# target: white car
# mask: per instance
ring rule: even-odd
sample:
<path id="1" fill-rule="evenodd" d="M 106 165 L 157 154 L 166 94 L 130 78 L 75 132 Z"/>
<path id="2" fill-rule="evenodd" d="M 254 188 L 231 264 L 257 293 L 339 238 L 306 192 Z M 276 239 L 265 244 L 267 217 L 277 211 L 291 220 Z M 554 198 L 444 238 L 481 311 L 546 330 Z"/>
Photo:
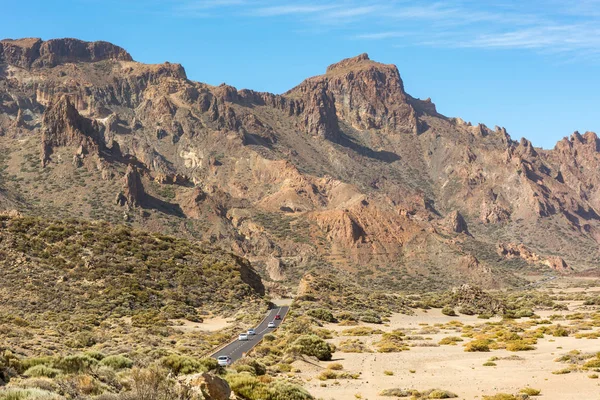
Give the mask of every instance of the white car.
<path id="1" fill-rule="evenodd" d="M 219 356 L 217 359 L 219 367 L 220 366 L 225 366 L 223 367 L 229 366 L 232 362 L 231 358 L 230 357 L 225 355 L 226 356 Z"/>
<path id="2" fill-rule="evenodd" d="M 254 329 L 249 329 L 247 332 L 248 335 L 251 336 L 256 335 L 256 333 Z"/>
<path id="3" fill-rule="evenodd" d="M 248 341 L 249 339 L 249 338 L 248 334 L 244 333 L 243 333 L 239 335 L 238 340 L 241 341 Z"/>
<path id="4" fill-rule="evenodd" d="M 271 321 L 273 322 L 269 322 L 268 324 L 268 328 L 274 328 L 276 327 L 275 322 Z"/>

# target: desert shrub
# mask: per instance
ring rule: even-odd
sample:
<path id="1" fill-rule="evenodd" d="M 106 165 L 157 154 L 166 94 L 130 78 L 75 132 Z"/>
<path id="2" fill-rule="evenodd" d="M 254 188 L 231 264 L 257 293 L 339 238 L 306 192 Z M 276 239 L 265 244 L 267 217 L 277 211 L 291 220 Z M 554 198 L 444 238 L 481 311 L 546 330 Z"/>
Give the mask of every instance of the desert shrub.
<path id="1" fill-rule="evenodd" d="M 496 366 L 497 364 L 495 362 L 491 361 L 488 361 L 484 363 L 483 366 Z"/>
<path id="2" fill-rule="evenodd" d="M 218 368 L 217 360 L 199 359 L 173 354 L 172 355 L 166 356 L 160 359 L 161 366 L 167 369 L 176 375 L 184 375 L 202 372 L 206 372 Z"/>
<path id="3" fill-rule="evenodd" d="M 383 333 L 383 331 L 366 326 L 358 326 L 360 327 L 349 328 L 342 331 L 341 334 L 344 336 L 366 336 L 374 334 L 379 334 Z"/>
<path id="4" fill-rule="evenodd" d="M 84 354 L 78 354 L 74 355 L 71 355 L 58 360 L 55 365 L 58 368 L 67 373 L 79 373 L 87 371 L 90 367 L 95 365 L 99 362 L 97 360 L 88 356 Z"/>
<path id="5" fill-rule="evenodd" d="M 473 340 L 465 345 L 465 352 L 489 352 L 490 350 L 489 346 L 491 341 L 487 340 Z"/>
<path id="6" fill-rule="evenodd" d="M 540 395 L 541 391 L 542 390 L 531 388 L 532 387 L 527 387 L 520 390 L 520 393 L 525 394 L 529 396 L 536 396 Z"/>
<path id="7" fill-rule="evenodd" d="M 340 352 L 349 353 L 358 353 L 369 352 L 369 350 L 361 340 L 357 339 L 349 339 L 340 342 L 338 349 Z"/>
<path id="8" fill-rule="evenodd" d="M 391 332 L 386 332 L 382 334 L 382 339 L 378 342 L 376 344 L 379 352 L 386 353 L 395 352 L 399 352 L 408 349 L 407 345 L 403 343 L 403 338 L 405 335 L 401 330 L 395 330 Z"/>
<path id="9" fill-rule="evenodd" d="M 266 383 L 251 375 L 246 373 L 241 373 L 237 374 L 228 374 L 225 378 L 228 382 L 231 388 L 239 398 L 246 400 L 312 400 L 313 398 L 306 390 L 299 386 L 283 381 L 277 381 Z"/>
<path id="10" fill-rule="evenodd" d="M 462 338 L 454 336 L 449 336 L 451 337 L 446 337 L 440 340 L 439 344 L 442 345 L 456 345 L 458 341 L 459 342 L 462 342 L 463 340 Z"/>
<path id="11" fill-rule="evenodd" d="M 517 318 L 530 317 L 534 316 L 534 311 L 528 308 L 523 308 L 518 310 L 514 313 L 516 319 Z"/>
<path id="12" fill-rule="evenodd" d="M 265 375 L 267 371 L 266 370 L 266 366 L 254 359 L 248 358 L 242 358 L 234 363 L 234 368 L 237 372 L 241 372 L 245 371 L 250 373 L 256 376 Z"/>
<path id="13" fill-rule="evenodd" d="M 105 356 L 104 354 L 98 351 L 93 350 L 89 350 L 89 351 L 84 352 L 84 356 L 85 355 L 98 361 L 102 360 Z"/>
<path id="14" fill-rule="evenodd" d="M 144 369 L 134 368 L 131 373 L 131 391 L 120 397 L 126 400 L 186 400 L 190 398 L 185 387 L 180 386 L 175 380 L 169 377 L 169 371 L 155 365 Z"/>
<path id="15" fill-rule="evenodd" d="M 331 312 L 331 311 L 321 308 L 317 308 L 319 309 L 312 309 L 307 312 L 307 316 L 308 315 L 322 321 L 329 322 L 335 322 L 336 320 Z"/>
<path id="16" fill-rule="evenodd" d="M 305 335 L 297 338 L 287 350 L 289 353 L 300 354 L 317 357 L 320 361 L 327 361 L 331 360 L 332 354 L 332 347 L 322 339 L 315 335 Z"/>
<path id="17" fill-rule="evenodd" d="M 227 374 L 225 378 L 236 395 L 246 400 L 251 400 L 266 399 L 268 395 L 267 386 L 254 376 L 248 373 L 239 373 L 237 374 Z"/>
<path id="18" fill-rule="evenodd" d="M 510 394 L 503 393 L 499 393 L 494 395 L 488 396 L 483 396 L 482 399 L 485 400 L 517 400 L 517 399 L 514 395 Z"/>
<path id="19" fill-rule="evenodd" d="M 62 397 L 58 395 L 41 389 L 33 388 L 7 388 L 9 389 L 0 390 L 0 400 L 58 400 L 62 398 Z"/>
<path id="20" fill-rule="evenodd" d="M 584 365 L 585 368 L 600 368 L 600 358 L 596 358 L 598 359 L 594 359 L 587 361 Z"/>
<path id="21" fill-rule="evenodd" d="M 31 367 L 25 371 L 23 375 L 27 377 L 42 377 L 53 378 L 60 374 L 61 370 L 41 364 Z"/>
<path id="22" fill-rule="evenodd" d="M 375 324 L 381 324 L 382 322 L 381 318 L 378 314 L 373 311 L 366 311 L 360 316 L 359 320 L 363 322 Z"/>
<path id="23" fill-rule="evenodd" d="M 446 399 L 459 397 L 457 395 L 451 392 L 444 390 L 436 389 L 431 390 L 426 396 L 427 399 Z"/>
<path id="24" fill-rule="evenodd" d="M 476 314 L 476 310 L 472 307 L 468 305 L 464 305 L 459 308 L 459 313 L 466 315 L 472 315 Z"/>
<path id="25" fill-rule="evenodd" d="M 357 318 L 355 314 L 348 312 L 341 312 L 336 315 L 336 319 L 342 321 L 357 321 Z"/>
<path id="26" fill-rule="evenodd" d="M 397 388 L 392 388 L 394 389 L 388 389 L 382 390 L 379 394 L 380 396 L 401 397 L 406 397 L 410 396 L 414 393 L 413 392 Z"/>
<path id="27" fill-rule="evenodd" d="M 552 332 L 552 335 L 556 337 L 568 337 L 569 333 L 565 328 L 560 325 L 557 325 Z"/>
<path id="28" fill-rule="evenodd" d="M 268 392 L 268 396 L 267 400 L 312 400 L 313 398 L 305 389 L 297 385 L 288 382 L 282 381 L 275 381 L 269 385 Z"/>
<path id="29" fill-rule="evenodd" d="M 515 341 L 511 341 L 506 344 L 506 350 L 511 351 L 526 351 L 533 350 L 536 348 L 522 340 L 513 340 Z"/>
<path id="30" fill-rule="evenodd" d="M 327 369 L 323 371 L 317 376 L 318 379 L 323 381 L 331 379 L 335 379 L 339 376 L 338 375 L 335 371 Z"/>
<path id="31" fill-rule="evenodd" d="M 32 357 L 34 358 L 20 359 L 21 360 L 13 359 L 10 360 L 10 365 L 14 366 L 14 367 L 18 372 L 22 373 L 28 369 L 34 366 L 39 365 L 53 366 L 57 361 L 57 359 L 53 357 Z"/>
<path id="32" fill-rule="evenodd" d="M 133 365 L 133 361 L 130 359 L 122 355 L 111 355 L 113 356 L 108 356 L 101 360 L 100 364 L 104 365 L 116 370 L 131 368 Z"/>
<path id="33" fill-rule="evenodd" d="M 327 366 L 327 368 L 331 370 L 343 370 L 343 365 L 340 363 L 333 363 Z"/>
<path id="34" fill-rule="evenodd" d="M 456 316 L 456 314 L 453 308 L 448 306 L 446 306 L 441 310 L 442 314 L 449 316 Z"/>
<path id="35" fill-rule="evenodd" d="M 265 334 L 263 337 L 263 341 L 270 342 L 274 341 L 276 340 L 276 336 L 272 334 Z"/>
<path id="36" fill-rule="evenodd" d="M 78 374 L 74 375 L 67 375 L 66 377 L 62 378 L 60 384 L 62 389 L 66 391 L 71 398 L 84 398 L 88 396 L 101 394 L 102 390 L 102 386 L 99 381 L 90 375 L 86 374 Z"/>
<path id="37" fill-rule="evenodd" d="M 393 371 L 385 370 L 384 371 L 384 375 L 389 376 L 393 376 L 394 374 L 394 372 Z"/>
<path id="38" fill-rule="evenodd" d="M 564 369 L 553 371 L 552 370 L 552 374 L 559 375 L 572 373 L 572 369 L 570 368 L 564 368 Z"/>

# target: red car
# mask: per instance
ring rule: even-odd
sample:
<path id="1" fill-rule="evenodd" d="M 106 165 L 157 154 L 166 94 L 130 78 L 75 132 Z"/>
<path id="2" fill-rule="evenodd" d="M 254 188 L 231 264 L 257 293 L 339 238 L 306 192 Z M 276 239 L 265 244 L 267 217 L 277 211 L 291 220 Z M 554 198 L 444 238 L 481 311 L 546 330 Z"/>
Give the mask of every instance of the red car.
<path id="1" fill-rule="evenodd" d="M 278 314 L 275 316 L 275 320 L 281 320 L 281 318 L 280 314 Z"/>

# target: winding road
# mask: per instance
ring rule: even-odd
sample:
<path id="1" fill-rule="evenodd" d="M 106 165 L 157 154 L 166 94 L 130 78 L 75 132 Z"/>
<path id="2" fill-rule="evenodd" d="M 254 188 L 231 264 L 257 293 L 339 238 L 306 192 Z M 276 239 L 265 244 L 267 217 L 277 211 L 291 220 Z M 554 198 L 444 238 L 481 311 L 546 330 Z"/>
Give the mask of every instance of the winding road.
<path id="1" fill-rule="evenodd" d="M 267 316 L 255 329 L 257 335 L 249 336 L 249 341 L 238 341 L 237 339 L 218 351 L 213 353 L 212 357 L 217 358 L 220 356 L 229 356 L 233 362 L 243 357 L 243 355 L 252 349 L 262 339 L 264 335 L 277 328 L 281 324 L 289 310 L 289 306 L 282 306 L 270 310 Z M 275 322 L 275 328 L 268 328 L 268 322 Z M 274 320 L 277 314 L 281 315 L 281 320 Z M 246 332 L 238 332 L 242 334 Z"/>

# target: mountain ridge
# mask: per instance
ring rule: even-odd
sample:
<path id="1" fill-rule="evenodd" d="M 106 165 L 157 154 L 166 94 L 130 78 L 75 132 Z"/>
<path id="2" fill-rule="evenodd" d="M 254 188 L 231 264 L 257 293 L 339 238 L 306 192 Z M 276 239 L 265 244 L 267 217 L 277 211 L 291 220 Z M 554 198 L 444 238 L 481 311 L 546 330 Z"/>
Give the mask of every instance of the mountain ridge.
<path id="1" fill-rule="evenodd" d="M 45 53 L 44 62 L 0 52 L 0 139 L 9 153 L 0 188 L 23 201 L 14 207 L 37 213 L 65 213 L 72 208 L 84 217 L 106 219 L 216 243 L 250 259 L 259 267 L 271 290 L 279 290 L 313 269 L 335 270 L 361 280 L 364 285 L 404 290 L 437 289 L 467 281 L 490 288 L 518 285 L 522 275 L 551 271 L 566 273 L 594 266 L 598 260 L 600 186 L 598 139 L 592 132 L 559 141 L 554 150 L 537 149 L 527 140 L 513 141 L 504 128 L 491 129 L 439 114 L 430 99 L 418 100 L 407 94 L 397 66 L 377 63 L 364 54 L 332 64 L 323 75 L 312 77 L 280 95 L 222 85 L 213 86 L 189 80 L 180 64 L 148 65 L 134 62 L 122 48 L 93 44 L 67 39 L 64 45 L 49 46 L 60 54 Z M 81 58 L 73 58 L 71 49 L 87 49 Z"/>

